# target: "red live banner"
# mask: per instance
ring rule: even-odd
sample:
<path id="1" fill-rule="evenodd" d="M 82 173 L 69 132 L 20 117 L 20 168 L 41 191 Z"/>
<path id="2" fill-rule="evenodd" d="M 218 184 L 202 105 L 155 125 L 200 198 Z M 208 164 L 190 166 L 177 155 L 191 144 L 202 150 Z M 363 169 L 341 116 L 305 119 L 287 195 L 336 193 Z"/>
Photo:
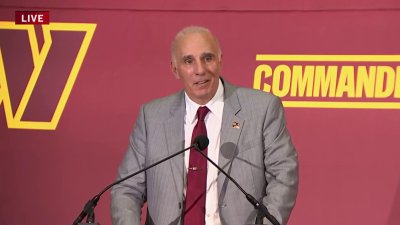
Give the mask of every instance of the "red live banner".
<path id="1" fill-rule="evenodd" d="M 49 24 L 50 20 L 50 18 L 49 11 L 16 11 L 15 14 L 15 24 Z"/>

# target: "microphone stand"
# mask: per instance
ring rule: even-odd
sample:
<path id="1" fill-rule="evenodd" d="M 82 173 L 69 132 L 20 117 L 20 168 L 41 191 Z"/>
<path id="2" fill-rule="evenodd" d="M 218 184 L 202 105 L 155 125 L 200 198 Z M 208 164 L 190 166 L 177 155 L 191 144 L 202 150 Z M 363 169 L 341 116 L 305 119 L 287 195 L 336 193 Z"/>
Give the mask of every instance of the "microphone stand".
<path id="1" fill-rule="evenodd" d="M 271 215 L 265 205 L 256 200 L 252 195 L 243 190 L 241 186 L 229 175 L 206 155 L 196 146 L 194 146 L 199 153 L 203 156 L 210 162 L 221 172 L 231 181 L 236 185 L 239 190 L 243 193 L 248 201 L 260 212 L 274 225 L 280 225 L 280 224 L 276 219 L 275 217 Z"/>
<path id="2" fill-rule="evenodd" d="M 87 215 L 87 221 L 85 221 L 89 224 L 95 224 L 94 219 L 94 209 L 97 205 L 97 204 L 100 199 L 101 195 L 115 185 L 120 183 L 128 179 L 153 167 L 182 153 L 194 147 L 199 150 L 199 145 L 201 145 L 201 142 L 200 144 L 196 142 L 191 146 L 189 147 L 179 151 L 165 158 L 142 169 L 123 178 L 112 183 L 105 188 L 98 194 L 96 195 L 86 203 L 82 211 L 79 215 L 75 220 L 72 225 L 77 225 L 82 222 L 82 221 Z"/>

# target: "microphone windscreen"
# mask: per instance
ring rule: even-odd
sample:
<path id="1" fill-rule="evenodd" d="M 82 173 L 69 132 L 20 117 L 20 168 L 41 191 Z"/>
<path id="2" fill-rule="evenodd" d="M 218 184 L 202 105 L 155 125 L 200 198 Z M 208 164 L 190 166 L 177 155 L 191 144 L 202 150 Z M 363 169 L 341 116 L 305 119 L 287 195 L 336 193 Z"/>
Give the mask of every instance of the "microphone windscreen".
<path id="1" fill-rule="evenodd" d="M 209 141 L 208 137 L 203 135 L 200 135 L 196 137 L 194 141 L 194 144 L 198 149 L 199 150 L 201 151 L 208 147 Z"/>

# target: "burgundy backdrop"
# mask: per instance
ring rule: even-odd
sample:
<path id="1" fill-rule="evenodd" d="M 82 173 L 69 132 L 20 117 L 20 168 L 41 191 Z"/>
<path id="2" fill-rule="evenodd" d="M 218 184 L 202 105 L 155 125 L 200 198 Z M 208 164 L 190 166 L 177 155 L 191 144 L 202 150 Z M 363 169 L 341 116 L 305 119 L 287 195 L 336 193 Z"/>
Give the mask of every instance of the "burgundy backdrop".
<path id="1" fill-rule="evenodd" d="M 12 113 L 16 112 L 34 67 L 30 45 L 26 31 L 0 29 L 0 46 L 8 89 L 5 95 L 5 81 L 0 82 L 0 224 L 11 225 L 71 224 L 87 200 L 113 181 L 128 143 L 128 137 L 140 106 L 151 99 L 172 93 L 180 89 L 181 85 L 170 72 L 170 44 L 176 32 L 185 26 L 195 24 L 209 27 L 219 38 L 222 46 L 224 64 L 223 77 L 232 83 L 253 88 L 255 68 L 263 63 L 256 60 L 256 54 L 353 55 L 400 55 L 400 2 L 394 0 L 374 1 L 370 0 L 238 1 L 144 1 L 70 1 L 56 2 L 45 0 L 35 1 L 3 0 L 0 4 L 0 21 L 14 21 L 15 10 L 50 10 L 50 22 L 97 24 L 96 28 L 65 107 L 55 130 L 21 129 L 8 128 L 4 99 L 9 95 L 12 106 Z M 299 154 L 300 166 L 300 183 L 298 200 L 288 224 L 353 225 L 400 224 L 400 153 L 399 148 L 400 114 L 398 109 L 287 108 L 286 112 L 289 127 Z M 51 48 L 27 107 L 22 117 L 22 121 L 50 121 L 86 32 L 73 32 L 53 31 Z M 109 193 L 105 193 L 96 210 L 97 221 L 103 224 L 111 224 L 109 209 Z M 41 26 L 35 26 L 40 48 L 44 42 Z M 399 102 L 399 98 L 391 98 L 390 102 Z M 400 63 L 391 63 L 395 68 Z"/>

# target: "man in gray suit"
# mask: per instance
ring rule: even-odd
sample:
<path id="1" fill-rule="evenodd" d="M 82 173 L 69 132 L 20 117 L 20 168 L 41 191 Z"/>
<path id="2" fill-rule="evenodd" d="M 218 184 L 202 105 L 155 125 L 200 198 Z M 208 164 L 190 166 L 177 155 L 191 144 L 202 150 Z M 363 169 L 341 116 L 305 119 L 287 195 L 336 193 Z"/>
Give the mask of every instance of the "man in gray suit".
<path id="1" fill-rule="evenodd" d="M 222 53 L 216 37 L 207 29 L 202 27 L 187 27 L 180 31 L 173 42 L 171 67 L 175 77 L 183 83 L 184 90 L 170 96 L 155 100 L 142 106 L 130 137 L 130 144 L 119 170 L 118 179 L 126 176 L 191 145 L 191 135 L 197 121 L 196 112 L 201 106 L 206 106 L 208 111 L 204 121 L 210 142 L 207 154 L 212 159 L 240 184 L 244 190 L 263 203 L 269 211 L 282 225 L 286 224 L 296 199 L 298 183 L 298 164 L 296 152 L 287 129 L 283 107 L 280 100 L 271 94 L 255 90 L 233 86 L 220 77 L 222 66 Z M 186 152 L 114 187 L 111 194 L 112 200 L 111 206 L 113 225 L 140 225 L 142 205 L 147 202 L 147 224 L 168 225 L 182 224 L 189 225 L 198 224 L 217 225 L 221 224 L 234 225 L 243 225 L 255 223 L 259 214 L 235 185 L 208 163 L 206 172 L 207 182 L 204 188 L 205 196 L 205 205 L 202 211 L 205 220 L 195 221 L 183 220 L 186 211 L 185 202 L 187 189 L 187 175 L 190 168 L 189 158 L 192 153 Z"/>

